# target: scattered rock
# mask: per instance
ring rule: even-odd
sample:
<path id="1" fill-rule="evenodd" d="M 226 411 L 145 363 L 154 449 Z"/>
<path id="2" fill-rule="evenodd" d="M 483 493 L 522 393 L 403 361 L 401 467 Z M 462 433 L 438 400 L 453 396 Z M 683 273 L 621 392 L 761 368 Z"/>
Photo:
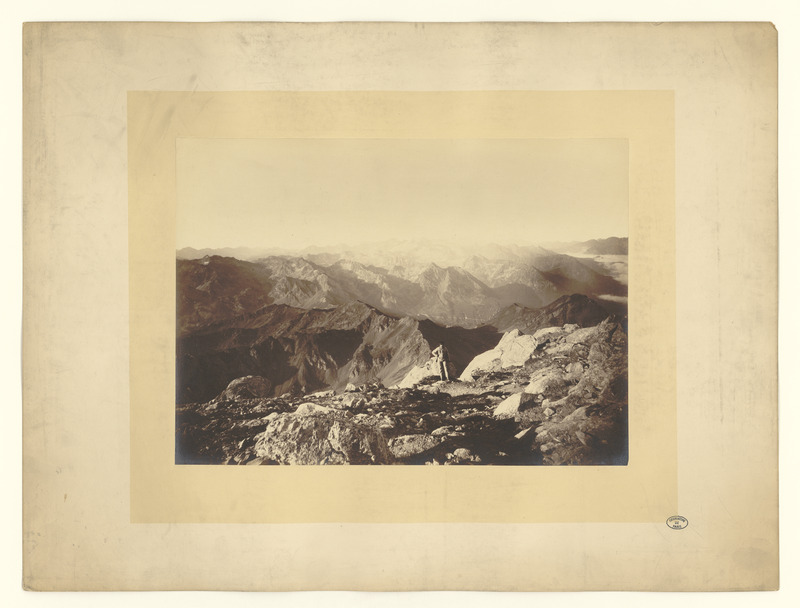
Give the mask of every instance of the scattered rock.
<path id="1" fill-rule="evenodd" d="M 392 454 L 397 458 L 404 458 L 419 454 L 439 445 L 439 439 L 426 434 L 415 434 L 396 437 L 389 442 L 389 448 Z"/>
<path id="2" fill-rule="evenodd" d="M 206 402 L 177 406 L 176 444 L 179 462 L 202 464 L 327 464 L 395 462 L 458 465 L 482 463 L 547 465 L 568 464 L 625 464 L 627 456 L 627 336 L 619 323 L 609 322 L 593 328 L 546 328 L 535 354 L 522 364 L 503 367 L 505 361 L 525 361 L 524 344 L 532 346 L 536 337 L 510 331 L 501 349 L 492 353 L 491 371 L 477 371 L 471 381 L 443 383 L 434 375 L 410 389 L 388 389 L 352 382 L 339 394 L 324 389 L 308 396 L 284 394 L 284 398 L 245 396 L 257 394 L 258 381 L 231 383 L 235 393 Z M 584 341 L 571 342 L 575 333 Z"/>
<path id="3" fill-rule="evenodd" d="M 318 398 L 322 399 L 334 396 L 334 390 L 325 390 L 324 391 L 320 391 L 312 393 L 307 397 L 314 398 Z M 289 395 L 287 392 L 282 398 Z"/>
<path id="4" fill-rule="evenodd" d="M 378 428 L 386 430 L 394 428 L 396 425 L 395 421 L 390 418 L 384 416 L 383 418 L 379 420 L 377 424 Z"/>
<path id="5" fill-rule="evenodd" d="M 366 405 L 366 401 L 363 397 L 356 393 L 348 393 L 341 397 L 341 404 L 344 408 L 351 409 L 358 409 Z"/>
<path id="6" fill-rule="evenodd" d="M 479 455 L 475 454 L 470 450 L 466 448 L 456 448 L 452 454 L 453 457 L 445 464 L 460 464 L 466 462 L 480 463 L 482 461 Z"/>

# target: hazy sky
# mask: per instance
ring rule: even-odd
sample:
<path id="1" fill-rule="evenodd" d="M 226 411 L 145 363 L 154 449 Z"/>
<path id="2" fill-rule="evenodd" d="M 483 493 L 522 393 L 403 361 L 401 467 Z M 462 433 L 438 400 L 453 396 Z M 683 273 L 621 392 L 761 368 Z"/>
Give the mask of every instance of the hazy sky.
<path id="1" fill-rule="evenodd" d="M 292 249 L 315 245 L 372 242 L 387 239 L 437 238 L 467 242 L 493 242 L 523 245 L 549 241 L 583 240 L 628 234 L 628 140 L 610 139 L 504 139 L 462 140 L 342 139 L 178 139 L 177 144 L 177 247 L 283 247 Z"/>

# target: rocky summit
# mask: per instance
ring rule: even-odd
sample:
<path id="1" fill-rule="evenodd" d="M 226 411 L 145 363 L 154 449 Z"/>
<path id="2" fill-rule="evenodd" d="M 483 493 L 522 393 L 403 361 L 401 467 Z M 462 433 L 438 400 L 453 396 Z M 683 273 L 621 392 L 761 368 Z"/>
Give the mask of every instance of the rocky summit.
<path id="1" fill-rule="evenodd" d="M 578 323 L 566 323 L 525 333 L 516 328 L 504 334 L 497 344 L 456 365 L 458 379 L 446 383 L 438 379 L 432 366 L 420 361 L 387 387 L 379 377 L 349 375 L 350 383 L 309 394 L 288 391 L 277 395 L 274 380 L 254 375 L 234 379 L 209 401 L 177 405 L 175 462 L 253 465 L 281 464 L 312 465 L 328 464 L 513 465 L 622 465 L 627 463 L 627 333 L 623 322 L 611 317 L 584 328 Z M 357 336 L 400 331 L 400 327 L 373 318 L 365 311 Z M 311 326 L 322 312 L 304 322 Z"/>

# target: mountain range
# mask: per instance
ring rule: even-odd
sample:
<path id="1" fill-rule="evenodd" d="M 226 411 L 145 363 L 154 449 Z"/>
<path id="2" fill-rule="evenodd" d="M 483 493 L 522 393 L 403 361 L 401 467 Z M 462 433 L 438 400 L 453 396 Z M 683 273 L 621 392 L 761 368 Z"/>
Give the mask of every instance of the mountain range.
<path id="1" fill-rule="evenodd" d="M 627 256 L 628 239 L 616 237 L 588 241 L 550 244 L 546 247 L 535 245 L 522 246 L 511 244 L 450 242 L 419 239 L 383 241 L 379 243 L 347 244 L 332 246 L 311 246 L 300 249 L 238 247 L 196 249 L 188 246 L 177 251 L 177 258 L 186 260 L 199 259 L 210 256 L 232 257 L 245 261 L 253 261 L 274 256 L 302 258 L 327 267 L 339 260 L 348 260 L 368 266 L 380 267 L 393 274 L 412 279 L 432 263 L 445 268 L 450 266 L 466 268 L 471 257 L 497 262 L 511 262 L 544 270 L 546 266 L 555 266 L 564 261 L 563 255 L 568 254 L 583 262 L 595 256 L 614 255 Z"/>
<path id="2" fill-rule="evenodd" d="M 466 256 L 459 265 L 444 266 L 429 258 L 447 259 L 442 252 L 387 247 L 383 266 L 357 261 L 365 255 L 352 252 L 352 259 L 340 253 L 314 253 L 304 256 L 269 256 L 249 261 L 215 255 L 186 259 L 193 252 L 179 251 L 177 271 L 179 333 L 201 326 L 209 320 L 250 312 L 266 304 L 278 303 L 303 308 L 329 308 L 358 300 L 389 314 L 431 320 L 441 325 L 474 328 L 485 324 L 497 313 L 513 303 L 531 309 L 545 306 L 561 296 L 577 293 L 595 297 L 609 296 L 617 300 L 628 295 L 620 268 L 604 270 L 602 264 L 536 247 L 498 247 L 493 252 L 489 249 Z"/>
<path id="3" fill-rule="evenodd" d="M 493 246 L 455 249 L 444 247 L 391 243 L 372 250 L 315 249 L 303 255 L 271 255 L 245 260 L 201 250 L 179 250 L 177 264 L 177 403 L 202 402 L 215 396 L 233 379 L 248 375 L 266 377 L 275 396 L 377 381 L 390 387 L 415 366 L 426 362 L 433 347 L 445 342 L 456 369 L 462 369 L 474 356 L 495 346 L 505 330 L 518 329 L 527 334 L 543 327 L 573 323 L 593 326 L 610 314 L 626 315 L 627 286 L 617 258 L 613 273 L 600 262 L 588 263 L 578 258 L 539 247 Z M 459 259 L 460 264 L 441 265 Z"/>

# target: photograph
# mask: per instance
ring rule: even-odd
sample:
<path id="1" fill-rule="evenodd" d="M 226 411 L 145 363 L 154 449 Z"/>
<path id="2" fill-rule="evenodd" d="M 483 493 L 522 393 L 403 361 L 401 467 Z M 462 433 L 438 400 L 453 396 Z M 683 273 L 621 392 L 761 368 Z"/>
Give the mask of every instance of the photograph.
<path id="1" fill-rule="evenodd" d="M 628 141 L 624 139 L 218 139 L 189 137 L 176 140 L 176 464 L 294 465 L 373 464 L 464 465 L 626 465 L 628 460 Z"/>
<path id="2" fill-rule="evenodd" d="M 110 591 L 239 591 L 342 593 L 347 602 L 379 592 L 456 592 L 499 592 L 529 600 L 523 592 L 605 592 L 611 604 L 623 593 L 773 591 L 785 585 L 784 497 L 779 426 L 787 428 L 779 375 L 779 269 L 778 175 L 792 159 L 778 159 L 778 105 L 796 107 L 778 94 L 778 48 L 794 38 L 768 20 L 752 21 L 563 21 L 408 21 L 227 21 L 54 21 L 55 15 L 21 27 L 22 187 L 23 295 L 21 344 L 22 494 L 16 584 L 32 591 Z"/>

